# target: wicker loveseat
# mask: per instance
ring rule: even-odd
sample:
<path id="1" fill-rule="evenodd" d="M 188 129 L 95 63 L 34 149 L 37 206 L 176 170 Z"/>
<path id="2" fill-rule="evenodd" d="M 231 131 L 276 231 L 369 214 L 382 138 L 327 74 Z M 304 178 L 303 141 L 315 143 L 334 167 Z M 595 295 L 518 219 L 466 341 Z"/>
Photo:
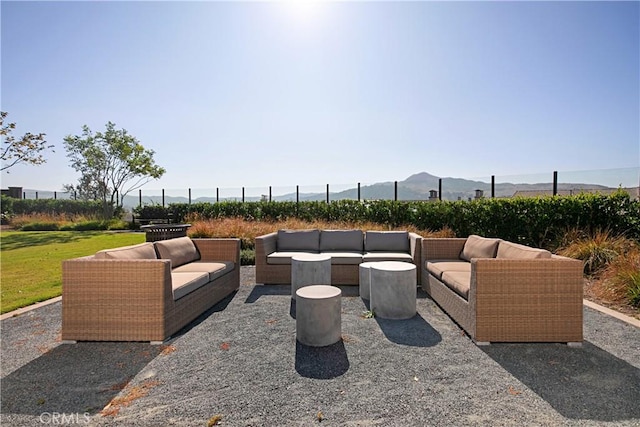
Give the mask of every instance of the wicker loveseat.
<path id="1" fill-rule="evenodd" d="M 359 264 L 363 262 L 382 261 L 402 261 L 416 264 L 420 263 L 421 238 L 418 234 L 405 231 L 371 231 L 351 230 L 281 230 L 257 237 L 255 241 L 256 255 L 255 259 L 256 269 L 256 282 L 266 284 L 291 284 L 291 257 L 300 253 L 316 253 L 329 254 L 331 258 L 331 282 L 335 285 L 359 285 Z"/>
<path id="2" fill-rule="evenodd" d="M 553 255 L 546 250 L 536 249 L 502 240 L 471 236 L 467 238 L 423 238 L 421 255 L 422 287 L 441 308 L 468 333 L 477 344 L 485 344 L 491 342 L 556 342 L 579 343 L 583 341 L 583 265 L 581 261 Z"/>
<path id="3" fill-rule="evenodd" d="M 156 343 L 164 341 L 239 287 L 240 257 L 240 239 L 191 239 L 187 236 L 173 239 L 100 251 L 92 256 L 63 261 L 62 322 L 62 341 L 148 341 Z"/>

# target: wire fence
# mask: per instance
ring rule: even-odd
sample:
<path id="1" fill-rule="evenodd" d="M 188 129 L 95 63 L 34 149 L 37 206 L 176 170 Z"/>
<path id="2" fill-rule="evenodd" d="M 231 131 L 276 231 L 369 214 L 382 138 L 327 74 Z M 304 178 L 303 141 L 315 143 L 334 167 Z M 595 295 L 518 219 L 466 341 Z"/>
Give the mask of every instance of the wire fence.
<path id="1" fill-rule="evenodd" d="M 634 198 L 640 197 L 640 167 L 615 169 L 559 172 L 522 175 L 477 177 L 469 179 L 436 177 L 425 173 L 414 175 L 402 181 L 367 184 L 362 183 L 249 187 L 226 187 L 167 189 L 139 188 L 136 193 L 124 196 L 123 205 L 129 208 L 146 205 L 166 205 L 172 203 L 188 203 L 232 201 L 250 202 L 265 201 L 320 201 L 329 202 L 339 200 L 393 200 L 402 201 L 469 200 L 487 197 L 533 197 L 547 195 L 572 195 L 586 192 L 609 193 L 622 188 Z M 17 198 L 30 199 L 76 199 L 78 194 L 62 191 L 36 190 L 26 190 L 19 187 L 10 187 L 1 193 Z"/>

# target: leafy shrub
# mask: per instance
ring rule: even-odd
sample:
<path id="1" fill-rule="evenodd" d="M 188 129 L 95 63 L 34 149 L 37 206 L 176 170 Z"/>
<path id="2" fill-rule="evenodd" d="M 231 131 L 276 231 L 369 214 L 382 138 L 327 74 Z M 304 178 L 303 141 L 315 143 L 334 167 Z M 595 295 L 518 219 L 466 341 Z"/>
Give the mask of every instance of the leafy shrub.
<path id="1" fill-rule="evenodd" d="M 102 205 L 100 201 L 83 201 L 63 199 L 16 199 L 5 196 L 2 196 L 2 209 L 4 213 L 15 215 L 46 214 L 57 215 L 71 215 L 98 216 L 102 215 L 103 209 Z"/>
<path id="2" fill-rule="evenodd" d="M 328 203 L 319 201 L 305 202 L 234 202 L 179 204 L 171 204 L 166 208 L 156 207 L 152 209 L 164 209 L 152 215 L 159 215 L 163 212 L 172 216 L 175 222 L 189 222 L 193 224 L 196 220 L 212 220 L 231 217 L 260 222 L 279 222 L 295 219 L 311 223 L 315 221 L 358 223 L 372 223 L 383 229 L 412 227 L 419 230 L 441 230 L 446 227 L 456 235 L 463 237 L 472 234 L 494 237 L 537 247 L 555 248 L 567 229 L 573 227 L 593 231 L 603 229 L 635 239 L 640 239 L 640 201 L 630 199 L 628 194 L 621 191 L 609 196 L 585 193 L 572 196 L 553 196 L 534 198 L 522 198 L 480 199 L 472 201 L 415 201 L 411 202 L 382 200 L 367 201 L 341 200 Z"/>
<path id="3" fill-rule="evenodd" d="M 99 220 L 94 220 L 90 221 L 86 221 L 75 223 L 65 225 L 60 227 L 60 231 L 84 231 L 103 230 L 107 230 L 109 226 L 109 221 Z"/>
<path id="4" fill-rule="evenodd" d="M 52 222 L 33 222 L 26 224 L 22 225 L 19 229 L 22 231 L 56 231 L 60 229 L 58 223 Z"/>
<path id="5" fill-rule="evenodd" d="M 255 250 L 253 249 L 242 249 L 240 255 L 240 261 L 241 265 L 255 265 Z"/>

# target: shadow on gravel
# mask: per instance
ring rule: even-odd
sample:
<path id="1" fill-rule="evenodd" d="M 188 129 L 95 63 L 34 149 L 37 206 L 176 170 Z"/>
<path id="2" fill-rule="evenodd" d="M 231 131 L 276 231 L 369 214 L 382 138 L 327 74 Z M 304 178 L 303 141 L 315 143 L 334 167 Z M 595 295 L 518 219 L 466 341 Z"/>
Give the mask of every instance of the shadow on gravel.
<path id="1" fill-rule="evenodd" d="M 256 284 L 253 288 L 250 294 L 245 301 L 245 303 L 255 303 L 260 298 L 264 296 L 276 296 L 291 295 L 291 285 L 268 285 Z M 340 285 L 335 287 L 341 288 L 342 293 L 342 297 L 355 297 L 359 296 L 359 290 L 358 286 L 348 285 Z"/>
<path id="2" fill-rule="evenodd" d="M 313 347 L 304 345 L 297 341 L 296 342 L 295 370 L 302 376 L 314 379 L 330 379 L 338 377 L 347 372 L 350 366 L 344 344 L 342 340 L 332 345 L 323 347 Z"/>
<path id="3" fill-rule="evenodd" d="M 209 309 L 201 314 L 195 319 L 173 335 L 169 339 L 165 341 L 165 344 L 170 343 L 174 341 L 181 336 L 187 333 L 207 319 L 211 315 L 214 313 L 224 311 L 237 294 L 238 290 L 234 291 Z"/>
<path id="4" fill-rule="evenodd" d="M 375 317 L 375 319 L 387 339 L 396 344 L 417 347 L 429 347 L 434 346 L 441 342 L 442 336 L 419 314 L 416 315 L 410 319 L 402 320 L 391 320 Z"/>
<path id="5" fill-rule="evenodd" d="M 3 378 L 1 386 L 1 414 L 22 414 L 38 416 L 44 413 L 86 414 L 95 414 L 101 411 L 127 384 L 136 375 L 153 359 L 160 354 L 164 347 L 145 343 L 127 343 L 97 342 L 64 345 L 58 346 Z"/>
<path id="6" fill-rule="evenodd" d="M 291 289 L 290 285 L 266 285 L 256 284 L 253 288 L 251 292 L 245 301 L 245 303 L 249 304 L 254 303 L 261 297 L 266 296 L 276 296 L 291 295 Z"/>
<path id="7" fill-rule="evenodd" d="M 640 370 L 585 340 L 581 348 L 572 348 L 562 344 L 495 344 L 479 348 L 492 358 L 511 374 L 550 404 L 554 409 L 567 418 L 611 422 L 635 419 L 640 419 Z"/>

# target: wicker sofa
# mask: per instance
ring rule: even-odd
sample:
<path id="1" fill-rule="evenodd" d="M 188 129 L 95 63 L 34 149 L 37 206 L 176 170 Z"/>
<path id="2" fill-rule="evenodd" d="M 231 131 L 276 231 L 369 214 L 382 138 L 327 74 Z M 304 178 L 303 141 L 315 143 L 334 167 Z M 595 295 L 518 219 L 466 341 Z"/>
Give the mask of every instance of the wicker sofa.
<path id="1" fill-rule="evenodd" d="M 66 342 L 85 341 L 147 341 L 159 343 L 167 339 L 239 287 L 240 261 L 240 239 L 191 239 L 187 236 L 173 239 L 100 251 L 95 255 L 63 261 L 62 322 L 62 340 Z"/>
<path id="2" fill-rule="evenodd" d="M 363 262 L 380 261 L 404 261 L 416 264 L 420 263 L 421 238 L 418 234 L 404 231 L 371 231 L 351 230 L 315 230 L 281 230 L 257 237 L 255 241 L 256 255 L 256 282 L 266 284 L 291 284 L 291 257 L 302 252 L 329 254 L 331 258 L 331 282 L 335 285 L 359 285 L 359 264 Z"/>
<path id="3" fill-rule="evenodd" d="M 581 261 L 553 255 L 546 250 L 536 249 L 498 239 L 490 239 L 476 236 L 466 238 L 422 238 L 421 265 L 422 275 L 421 286 L 442 309 L 467 332 L 478 345 L 493 342 L 566 342 L 572 344 L 581 343 L 583 339 L 583 265 Z"/>

